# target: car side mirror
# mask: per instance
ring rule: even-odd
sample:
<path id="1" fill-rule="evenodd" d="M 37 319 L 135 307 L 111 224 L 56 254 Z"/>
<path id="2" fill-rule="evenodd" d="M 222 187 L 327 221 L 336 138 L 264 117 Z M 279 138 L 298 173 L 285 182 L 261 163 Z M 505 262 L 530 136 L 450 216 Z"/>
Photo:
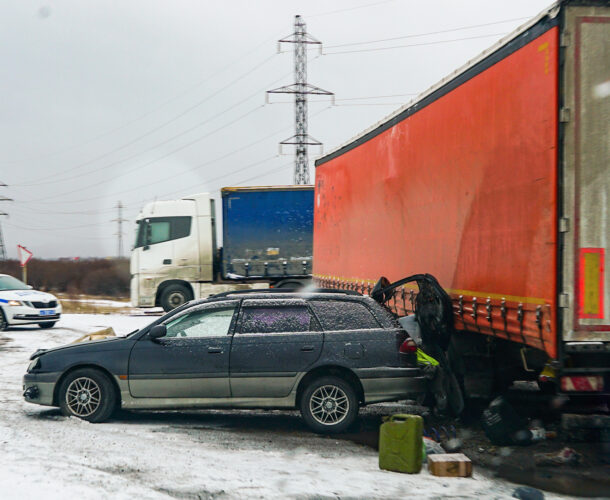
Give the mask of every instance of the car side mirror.
<path id="1" fill-rule="evenodd" d="M 155 340 L 164 337 L 167 333 L 167 329 L 165 325 L 156 325 L 151 329 L 149 333 L 149 337 L 153 340 Z"/>

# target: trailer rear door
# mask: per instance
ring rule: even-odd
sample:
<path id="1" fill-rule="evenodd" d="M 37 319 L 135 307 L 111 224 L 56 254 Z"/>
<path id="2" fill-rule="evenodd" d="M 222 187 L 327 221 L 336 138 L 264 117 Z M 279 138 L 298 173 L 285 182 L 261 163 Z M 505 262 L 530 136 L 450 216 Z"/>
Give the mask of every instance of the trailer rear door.
<path id="1" fill-rule="evenodd" d="M 560 222 L 560 231 L 564 234 L 561 258 L 563 293 L 560 297 L 563 340 L 584 342 L 595 341 L 610 341 L 610 277 L 606 261 L 609 255 L 610 217 L 610 7 L 566 7 L 561 41 L 564 48 L 563 81 L 563 101 L 560 118 L 563 141 L 563 159 L 560 169 L 563 174 L 563 218 Z"/>

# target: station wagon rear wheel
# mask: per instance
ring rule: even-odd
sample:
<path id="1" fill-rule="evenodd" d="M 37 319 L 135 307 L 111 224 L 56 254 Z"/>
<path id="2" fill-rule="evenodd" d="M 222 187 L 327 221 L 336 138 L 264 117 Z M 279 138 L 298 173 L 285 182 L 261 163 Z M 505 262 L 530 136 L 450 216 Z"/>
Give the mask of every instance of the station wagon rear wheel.
<path id="1" fill-rule="evenodd" d="M 100 422 L 108 419 L 114 410 L 116 397 L 114 387 L 106 375 L 100 371 L 93 369 L 79 369 L 71 373 L 62 381 L 59 391 L 59 402 L 62 413 L 67 416 L 74 416 L 92 422 Z"/>
<path id="2" fill-rule="evenodd" d="M 355 391 L 348 382 L 338 377 L 326 376 L 315 380 L 307 386 L 303 393 L 300 404 L 301 413 L 308 426 L 316 432 L 325 433 L 339 433 L 345 431 L 354 421 L 358 413 L 358 402 Z"/>

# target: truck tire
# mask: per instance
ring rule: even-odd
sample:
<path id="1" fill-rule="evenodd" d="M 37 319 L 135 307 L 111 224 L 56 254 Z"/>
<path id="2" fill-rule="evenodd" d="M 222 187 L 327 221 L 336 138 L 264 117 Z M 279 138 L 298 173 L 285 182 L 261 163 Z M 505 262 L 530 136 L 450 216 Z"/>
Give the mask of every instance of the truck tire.
<path id="1" fill-rule="evenodd" d="M 62 414 L 66 416 L 74 416 L 94 423 L 106 421 L 113 412 L 116 406 L 116 391 L 110 379 L 102 372 L 96 369 L 88 368 L 81 368 L 71 373 L 63 380 L 59 389 L 59 403 Z"/>
<path id="2" fill-rule="evenodd" d="M 300 280 L 294 281 L 288 280 L 286 281 L 280 281 L 273 284 L 273 288 L 288 289 L 300 289 L 305 287 L 311 283 L 311 280 Z"/>
<path id="3" fill-rule="evenodd" d="M 165 312 L 168 312 L 175 308 L 180 306 L 192 299 L 192 294 L 184 285 L 174 284 L 166 287 L 161 294 L 160 303 Z"/>
<path id="4" fill-rule="evenodd" d="M 304 390 L 300 402 L 300 410 L 305 423 L 316 433 L 340 433 L 346 431 L 356 419 L 359 410 L 358 401 L 355 390 L 348 382 L 341 378 L 333 376 L 323 376 L 312 381 Z"/>

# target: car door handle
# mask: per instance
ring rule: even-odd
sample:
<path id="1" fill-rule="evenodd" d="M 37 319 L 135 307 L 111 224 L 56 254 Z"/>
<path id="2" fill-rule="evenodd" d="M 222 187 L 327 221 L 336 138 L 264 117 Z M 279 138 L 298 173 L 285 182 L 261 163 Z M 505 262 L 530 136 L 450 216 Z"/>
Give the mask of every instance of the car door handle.
<path id="1" fill-rule="evenodd" d="M 310 352 L 314 350 L 314 346 L 310 345 L 306 345 L 301 347 L 301 351 L 306 352 Z"/>
<path id="2" fill-rule="evenodd" d="M 213 354 L 219 354 L 223 353 L 223 349 L 220 347 L 208 347 L 208 353 Z"/>

